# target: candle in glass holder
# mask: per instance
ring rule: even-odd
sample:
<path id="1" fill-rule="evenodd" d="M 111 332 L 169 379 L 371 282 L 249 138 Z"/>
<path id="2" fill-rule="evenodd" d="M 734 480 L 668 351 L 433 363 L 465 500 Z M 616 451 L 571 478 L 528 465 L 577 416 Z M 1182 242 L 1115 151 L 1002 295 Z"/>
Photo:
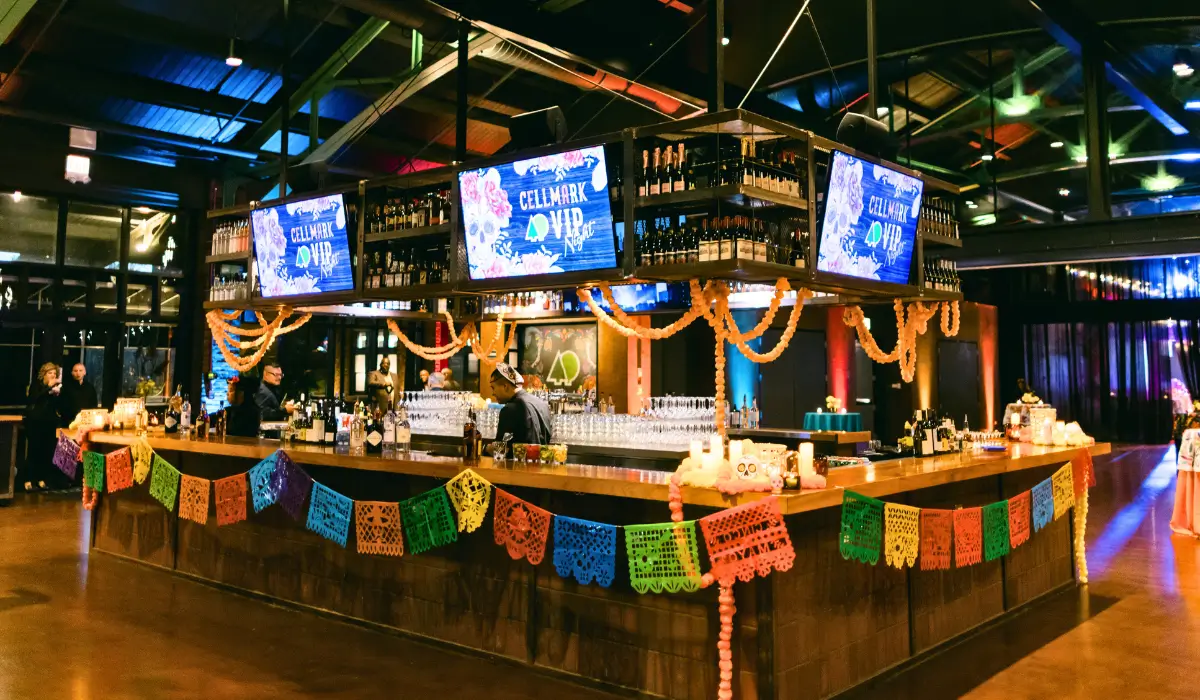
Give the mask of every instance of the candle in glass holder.
<path id="1" fill-rule="evenodd" d="M 799 471 L 801 475 L 812 475 L 816 473 L 813 466 L 813 443 L 809 442 L 801 442 L 798 447 L 799 461 Z"/>

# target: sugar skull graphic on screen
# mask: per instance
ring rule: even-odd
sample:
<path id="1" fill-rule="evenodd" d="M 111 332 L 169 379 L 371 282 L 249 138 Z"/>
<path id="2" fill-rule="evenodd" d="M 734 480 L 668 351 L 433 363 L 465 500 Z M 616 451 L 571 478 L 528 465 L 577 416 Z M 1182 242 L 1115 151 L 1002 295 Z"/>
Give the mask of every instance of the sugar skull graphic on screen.
<path id="1" fill-rule="evenodd" d="M 459 189 L 471 280 L 487 279 L 610 267 L 615 265 L 615 248 L 607 190 L 607 174 L 602 147 L 597 146 L 459 173 Z"/>
<path id="2" fill-rule="evenodd" d="M 833 150 L 829 172 L 828 194 L 818 257 L 818 270 L 868 279 L 907 284 L 917 219 L 919 214 L 923 184 L 918 178 Z"/>
<path id="3" fill-rule="evenodd" d="M 353 288 L 352 273 L 350 268 L 346 216 L 341 195 L 331 195 L 257 210 L 252 213 L 257 274 L 263 297 L 273 297 L 334 291 L 345 291 Z"/>

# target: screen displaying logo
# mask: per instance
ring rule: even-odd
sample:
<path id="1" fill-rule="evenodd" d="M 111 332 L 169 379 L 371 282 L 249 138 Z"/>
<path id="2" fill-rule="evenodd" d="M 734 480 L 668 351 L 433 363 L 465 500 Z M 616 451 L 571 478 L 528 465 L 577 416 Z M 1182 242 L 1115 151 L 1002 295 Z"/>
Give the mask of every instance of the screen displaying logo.
<path id="1" fill-rule="evenodd" d="M 353 273 L 343 196 L 339 194 L 254 210 L 251 215 L 258 279 L 263 297 L 268 298 L 353 290 Z"/>
<path id="2" fill-rule="evenodd" d="M 459 192 L 465 232 L 470 280 L 478 280 L 574 271 L 614 268 L 617 264 L 604 149 L 598 146 L 459 173 Z"/>
<path id="3" fill-rule="evenodd" d="M 867 279 L 908 285 L 924 183 L 919 179 L 838 151 L 832 151 L 823 225 L 818 254 L 817 270 Z"/>

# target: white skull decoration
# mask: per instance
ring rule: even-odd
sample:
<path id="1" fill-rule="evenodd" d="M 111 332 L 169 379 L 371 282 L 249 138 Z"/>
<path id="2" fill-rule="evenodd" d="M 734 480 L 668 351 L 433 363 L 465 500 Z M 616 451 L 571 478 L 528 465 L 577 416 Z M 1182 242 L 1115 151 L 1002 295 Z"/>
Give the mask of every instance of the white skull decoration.
<path id="1" fill-rule="evenodd" d="M 755 455 L 747 455 L 743 454 L 738 460 L 735 466 L 736 471 L 739 479 L 748 480 L 758 480 L 760 476 L 759 472 L 760 466 L 758 459 Z"/>

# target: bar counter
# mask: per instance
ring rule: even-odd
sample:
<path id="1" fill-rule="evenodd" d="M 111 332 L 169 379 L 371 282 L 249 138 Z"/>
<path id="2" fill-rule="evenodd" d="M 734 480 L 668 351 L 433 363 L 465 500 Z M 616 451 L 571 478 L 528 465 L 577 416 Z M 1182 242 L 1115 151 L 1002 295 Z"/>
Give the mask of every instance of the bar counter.
<path id="1" fill-rule="evenodd" d="M 610 589 L 558 577 L 552 565 L 552 536 L 544 560 L 536 566 L 513 560 L 493 540 L 490 517 L 476 533 L 460 533 L 456 543 L 418 555 L 395 558 L 357 554 L 352 532 L 347 549 L 311 533 L 276 506 L 226 527 L 180 519 L 149 497 L 146 484 L 103 497 L 94 513 L 93 548 L 241 591 L 527 665 L 589 684 L 665 697 L 705 700 L 716 696 L 718 619 L 716 587 L 694 593 L 638 595 L 630 586 L 624 546 L 618 538 L 617 573 Z M 1069 460 L 1076 449 L 1016 444 L 1010 452 L 890 460 L 873 466 L 831 469 L 828 490 L 784 494 L 779 499 L 797 555 L 792 569 L 734 586 L 737 609 L 733 642 L 736 698 L 825 698 L 948 643 L 974 628 L 1075 581 L 1070 516 L 1055 521 L 1003 558 L 962 569 L 923 571 L 844 561 L 839 552 L 841 487 L 886 500 L 926 508 L 984 505 L 1026 491 Z M 666 471 L 580 465 L 546 466 L 518 463 L 498 468 L 486 457 L 473 469 L 492 483 L 553 513 L 619 525 L 668 522 Z M 398 501 L 439 486 L 465 468 L 459 458 L 413 455 L 405 460 L 343 454 L 322 446 L 295 443 L 284 450 L 316 480 L 355 500 Z M 185 474 L 214 480 L 242 472 L 280 447 L 277 441 L 231 438 L 198 442 L 160 435 L 148 438 L 152 448 Z M 690 519 L 763 497 L 762 493 L 728 497 L 711 490 L 684 488 L 685 516 Z M 129 433 L 92 433 L 92 450 L 112 451 L 137 440 Z M 1107 443 L 1090 447 L 1093 456 L 1110 452 Z"/>

